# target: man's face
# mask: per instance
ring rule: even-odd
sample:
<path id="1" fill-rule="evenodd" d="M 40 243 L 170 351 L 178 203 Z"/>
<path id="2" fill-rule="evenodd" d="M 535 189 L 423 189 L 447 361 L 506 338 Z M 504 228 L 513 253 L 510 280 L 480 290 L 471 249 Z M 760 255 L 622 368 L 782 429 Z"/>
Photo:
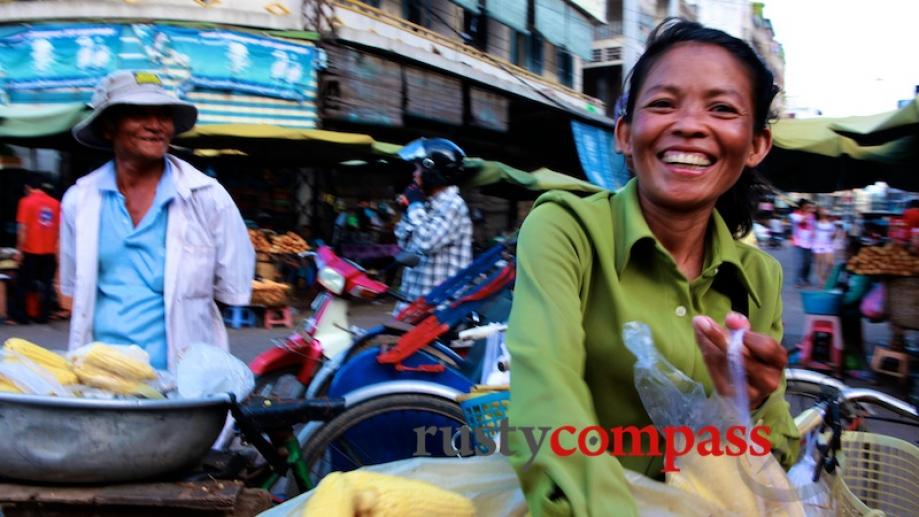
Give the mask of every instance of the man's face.
<path id="1" fill-rule="evenodd" d="M 420 164 L 416 164 L 415 169 L 413 173 L 413 178 L 415 182 L 419 187 L 423 187 L 422 177 L 423 175 L 423 169 Z"/>
<path id="2" fill-rule="evenodd" d="M 175 132 L 173 115 L 169 107 L 157 106 L 130 106 L 121 111 L 105 131 L 105 137 L 111 140 L 114 153 L 118 157 L 123 158 L 138 159 L 144 161 L 161 160 L 168 151 L 171 140 Z"/>

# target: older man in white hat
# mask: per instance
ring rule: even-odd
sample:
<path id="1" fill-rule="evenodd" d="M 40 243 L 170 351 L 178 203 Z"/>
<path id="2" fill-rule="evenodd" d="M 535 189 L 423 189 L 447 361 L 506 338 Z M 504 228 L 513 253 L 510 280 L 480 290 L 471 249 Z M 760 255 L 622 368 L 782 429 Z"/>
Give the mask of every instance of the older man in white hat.
<path id="1" fill-rule="evenodd" d="M 155 368 L 174 370 L 184 349 L 199 341 L 227 348 L 226 332 L 215 299 L 234 306 L 249 303 L 254 265 L 254 252 L 238 209 L 222 185 L 168 152 L 173 135 L 192 129 L 197 118 L 197 108 L 168 94 L 156 73 L 119 70 L 102 79 L 92 99 L 93 114 L 72 129 L 76 140 L 89 147 L 111 151 L 114 159 L 76 182 L 63 197 L 60 248 L 61 292 L 73 297 L 69 345 L 72 349 L 93 341 L 139 345 L 147 351 Z"/>

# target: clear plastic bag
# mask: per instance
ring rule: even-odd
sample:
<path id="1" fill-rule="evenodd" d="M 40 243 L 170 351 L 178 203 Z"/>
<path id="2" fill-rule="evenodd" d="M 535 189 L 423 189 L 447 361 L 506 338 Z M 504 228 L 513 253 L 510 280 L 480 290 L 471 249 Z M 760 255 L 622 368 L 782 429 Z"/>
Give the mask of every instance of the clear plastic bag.
<path id="1" fill-rule="evenodd" d="M 456 492 L 472 500 L 476 510 L 476 515 L 482 517 L 508 517 L 528 515 L 528 508 L 516 474 L 507 459 L 500 455 L 463 458 L 414 458 L 366 467 L 362 470 L 378 472 L 431 483 L 441 488 Z M 688 494 L 634 472 L 626 470 L 625 475 L 631 492 L 637 503 L 640 517 L 709 517 L 713 515 L 723 515 L 718 507 L 692 494 Z M 314 492 L 310 491 L 262 513 L 259 517 L 300 517 L 307 502 Z"/>
<path id="2" fill-rule="evenodd" d="M 796 490 L 804 506 L 804 510 L 808 517 L 831 517 L 836 514 L 832 504 L 831 493 L 828 481 L 831 475 L 824 473 L 818 482 L 814 482 L 813 478 L 817 465 L 817 432 L 812 432 L 806 438 L 805 450 L 800 459 L 788 472 L 789 479 Z"/>
<path id="3" fill-rule="evenodd" d="M 234 394 L 239 401 L 246 398 L 255 386 L 254 375 L 247 365 L 225 350 L 206 343 L 194 343 L 186 350 L 179 361 L 176 373 L 176 381 L 179 397 L 184 398 L 201 398 L 229 392 Z"/>
<path id="4" fill-rule="evenodd" d="M 23 394 L 67 397 L 72 396 L 71 390 L 63 385 L 49 372 L 23 355 L 18 353 L 0 349 L 0 377 L 20 390 Z"/>
<path id="5" fill-rule="evenodd" d="M 748 516 L 804 516 L 803 508 L 785 472 L 771 454 L 756 457 L 748 450 L 738 455 L 720 454 L 703 454 L 697 444 L 686 444 L 689 438 L 680 433 L 673 433 L 675 450 L 688 451 L 674 459 L 678 472 L 667 472 L 667 484 L 698 496 L 724 509 L 718 514 L 732 514 Z M 652 421 L 659 430 L 676 427 L 690 428 L 696 436 L 711 439 L 711 432 L 699 432 L 704 428 L 713 428 L 724 438 L 731 426 L 743 426 L 748 445 L 750 434 L 748 405 L 744 401 L 745 389 L 738 389 L 737 400 L 730 400 L 717 395 L 707 396 L 703 386 L 676 368 L 656 350 L 649 327 L 639 322 L 629 322 L 624 327 L 623 334 L 625 345 L 637 359 L 634 369 L 634 382 L 642 402 Z M 742 364 L 738 364 L 730 373 L 735 384 L 746 386 Z M 740 335 L 735 335 L 728 359 L 741 360 Z"/>

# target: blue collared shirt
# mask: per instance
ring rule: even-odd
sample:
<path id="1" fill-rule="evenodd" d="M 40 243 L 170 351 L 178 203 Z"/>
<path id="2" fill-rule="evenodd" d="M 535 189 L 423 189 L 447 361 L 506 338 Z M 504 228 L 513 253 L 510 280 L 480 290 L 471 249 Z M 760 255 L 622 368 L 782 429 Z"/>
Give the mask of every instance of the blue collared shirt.
<path id="1" fill-rule="evenodd" d="M 150 356 L 152 367 L 166 370 L 168 355 L 165 314 L 164 287 L 168 206 L 176 194 L 171 166 L 166 160 L 164 171 L 157 188 L 153 202 L 139 224 L 134 227 L 123 197 L 116 185 L 114 162 L 110 162 L 100 184 L 102 196 L 99 233 L 98 287 L 93 325 L 94 339 L 111 344 L 137 344 L 146 350 Z"/>

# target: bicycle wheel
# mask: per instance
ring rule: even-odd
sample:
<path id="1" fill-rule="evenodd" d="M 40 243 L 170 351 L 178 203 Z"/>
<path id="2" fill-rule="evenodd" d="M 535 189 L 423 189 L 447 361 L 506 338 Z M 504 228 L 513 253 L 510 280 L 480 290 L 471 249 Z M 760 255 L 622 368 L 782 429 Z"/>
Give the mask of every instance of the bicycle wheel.
<path id="1" fill-rule="evenodd" d="M 400 393 L 375 398 L 351 407 L 315 432 L 303 447 L 303 457 L 308 467 L 313 483 L 318 483 L 326 474 L 336 471 L 349 471 L 364 466 L 389 462 L 421 455 L 435 457 L 455 456 L 450 446 L 453 436 L 466 422 L 458 403 L 431 395 Z M 423 429 L 436 428 L 436 432 L 424 433 Z"/>

